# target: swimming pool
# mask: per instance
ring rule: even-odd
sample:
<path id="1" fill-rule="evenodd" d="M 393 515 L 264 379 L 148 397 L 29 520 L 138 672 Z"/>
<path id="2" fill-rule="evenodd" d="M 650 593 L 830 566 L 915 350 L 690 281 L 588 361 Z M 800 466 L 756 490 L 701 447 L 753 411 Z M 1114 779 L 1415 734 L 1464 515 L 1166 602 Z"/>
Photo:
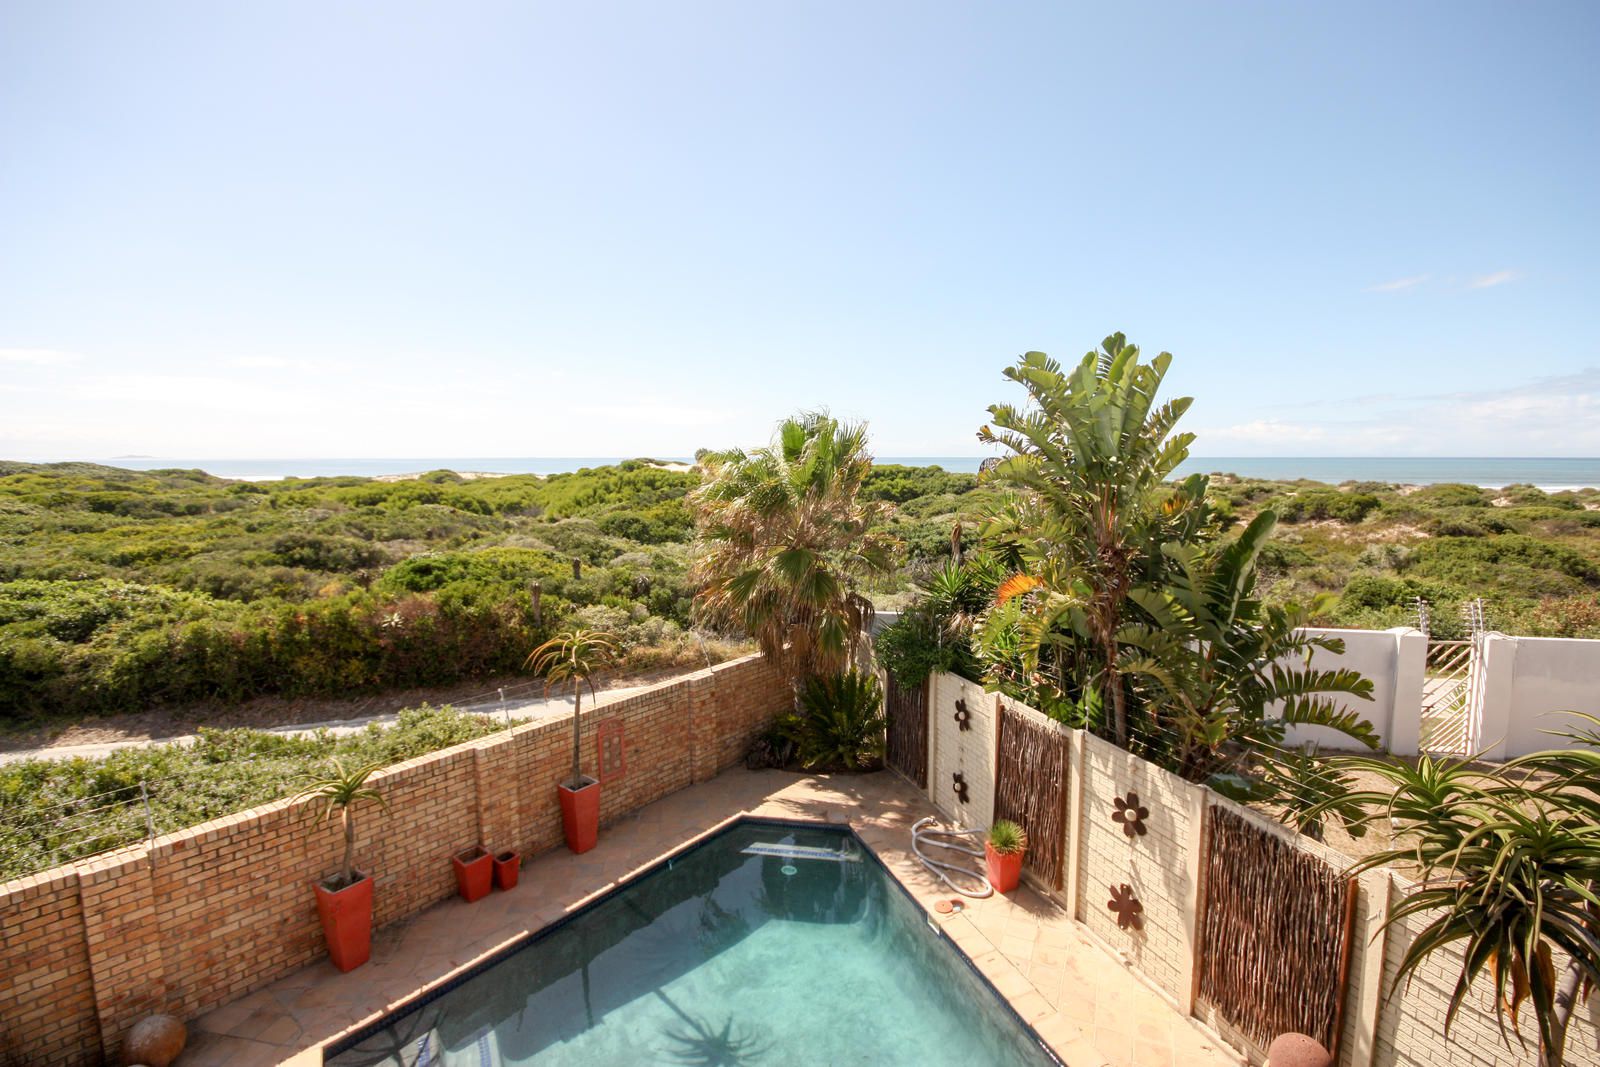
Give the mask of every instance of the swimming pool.
<path id="1" fill-rule="evenodd" d="M 336 1046 L 326 1062 L 341 1065 L 399 1064 L 408 1067 L 517 1065 L 710 1064 L 793 1064 L 1040 1065 L 1058 1062 L 850 832 L 839 828 L 749 820 L 736 823 L 406 1009 Z"/>

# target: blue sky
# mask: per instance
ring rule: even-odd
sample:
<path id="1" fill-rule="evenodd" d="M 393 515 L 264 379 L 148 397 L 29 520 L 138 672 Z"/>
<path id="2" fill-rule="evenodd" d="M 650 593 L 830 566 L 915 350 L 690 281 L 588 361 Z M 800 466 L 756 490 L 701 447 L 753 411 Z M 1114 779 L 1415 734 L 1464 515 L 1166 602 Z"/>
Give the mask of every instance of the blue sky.
<path id="1" fill-rule="evenodd" d="M 1027 348 L 1075 359 L 1111 330 L 1176 356 L 1169 389 L 1197 397 L 1187 422 L 1205 455 L 1600 455 L 1600 63 L 1600 4 L 724 4 L 100 3 L 0 0 L 0 456 L 11 458 L 671 454 L 762 439 L 782 414 L 815 405 L 870 421 L 880 455 L 973 455 L 986 404 L 1016 397 L 998 372 Z"/>

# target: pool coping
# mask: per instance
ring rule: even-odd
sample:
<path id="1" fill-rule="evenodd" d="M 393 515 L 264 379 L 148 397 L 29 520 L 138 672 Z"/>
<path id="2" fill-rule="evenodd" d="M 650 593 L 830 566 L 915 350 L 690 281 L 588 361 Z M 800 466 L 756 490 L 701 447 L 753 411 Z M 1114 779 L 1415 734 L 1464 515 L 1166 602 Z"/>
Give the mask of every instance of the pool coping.
<path id="1" fill-rule="evenodd" d="M 647 804 L 610 825 L 593 852 L 577 855 L 559 847 L 525 860 L 520 887 L 470 906 L 451 896 L 376 933 L 371 973 L 340 974 L 324 958 L 192 1019 L 190 1044 L 178 1067 L 313 1067 L 356 1034 L 522 946 L 623 885 L 684 854 L 741 820 L 847 829 L 968 964 L 1048 1052 L 1067 1067 L 1241 1067 L 1247 1060 L 1204 1024 L 1176 1008 L 1098 940 L 1054 898 L 1026 881 L 1016 893 L 964 900 L 964 909 L 944 914 L 937 906 L 955 895 L 917 860 L 910 843 L 911 826 L 921 817 L 940 814 L 922 791 L 894 773 L 822 775 L 736 768 Z"/>
<path id="2" fill-rule="evenodd" d="M 382 1031 L 390 1023 L 419 1010 L 517 954 L 530 949 L 615 896 L 649 878 L 686 855 L 707 845 L 712 839 L 741 825 L 779 826 L 804 829 L 825 828 L 848 834 L 900 895 L 922 915 L 936 940 L 962 963 L 1024 1035 L 1057 1067 L 1068 1067 L 1049 1042 L 1017 1011 L 1011 1000 L 992 983 L 969 954 L 933 920 L 926 907 L 849 821 L 787 818 L 740 811 L 618 879 L 604 889 L 584 897 L 566 913 L 534 930 L 527 931 L 441 978 L 410 999 L 331 1038 L 318 1047 L 323 1063 Z"/>

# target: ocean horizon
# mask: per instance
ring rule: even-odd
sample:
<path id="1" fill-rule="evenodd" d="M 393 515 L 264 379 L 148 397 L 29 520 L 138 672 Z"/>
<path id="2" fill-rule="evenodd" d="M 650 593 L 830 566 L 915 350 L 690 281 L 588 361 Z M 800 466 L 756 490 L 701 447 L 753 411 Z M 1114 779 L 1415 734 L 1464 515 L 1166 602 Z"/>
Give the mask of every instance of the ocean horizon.
<path id="1" fill-rule="evenodd" d="M 1200 457 L 1192 457 L 1179 467 L 1179 474 L 1206 473 L 1279 480 L 1309 480 L 1334 484 L 1349 480 L 1405 484 L 1463 483 L 1496 488 L 1514 484 L 1531 484 L 1550 491 L 1600 486 L 1600 457 Z M 614 464 L 631 457 L 337 457 L 237 459 L 199 459 L 138 456 L 93 461 L 132 470 L 199 469 L 219 477 L 246 480 L 351 476 L 374 477 L 403 475 L 441 469 L 499 474 L 555 474 Z M 878 464 L 936 465 L 953 472 L 976 472 L 984 456 L 878 456 Z M 662 462 L 691 462 L 693 457 L 665 455 L 650 457 Z"/>

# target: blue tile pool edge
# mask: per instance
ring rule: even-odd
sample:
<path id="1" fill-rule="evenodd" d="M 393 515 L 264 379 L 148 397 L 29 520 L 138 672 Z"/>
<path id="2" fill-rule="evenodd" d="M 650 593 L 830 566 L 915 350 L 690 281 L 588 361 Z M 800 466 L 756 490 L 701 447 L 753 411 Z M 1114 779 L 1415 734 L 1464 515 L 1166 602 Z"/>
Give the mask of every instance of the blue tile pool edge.
<path id="1" fill-rule="evenodd" d="M 591 897 L 579 907 L 533 931 L 522 934 L 475 963 L 431 987 L 378 1018 L 340 1036 L 322 1047 L 323 1062 L 364 1042 L 404 1016 L 411 1014 L 516 954 L 534 946 L 600 904 L 633 887 L 738 826 L 757 825 L 840 831 L 850 836 L 900 894 L 921 914 L 937 939 L 962 962 L 979 983 L 994 997 L 1009 1017 L 1052 1063 L 1063 1064 L 1051 1047 L 996 988 L 961 947 L 954 942 L 851 824 L 817 820 L 776 818 L 743 814 L 725 821 L 630 874 L 605 891 Z"/>

